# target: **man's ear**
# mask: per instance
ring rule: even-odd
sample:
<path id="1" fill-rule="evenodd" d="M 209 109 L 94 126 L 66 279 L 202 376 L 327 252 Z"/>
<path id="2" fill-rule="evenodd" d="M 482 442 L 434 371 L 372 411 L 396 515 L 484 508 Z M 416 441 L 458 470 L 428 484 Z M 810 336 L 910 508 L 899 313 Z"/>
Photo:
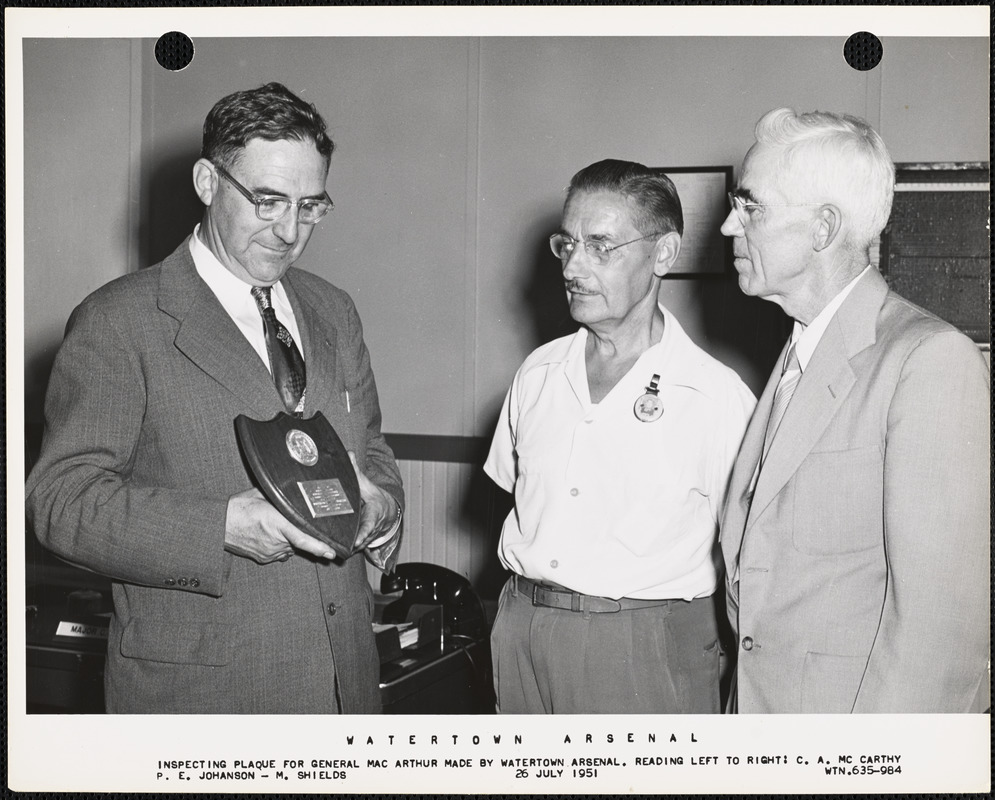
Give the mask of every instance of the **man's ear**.
<path id="1" fill-rule="evenodd" d="M 818 211 L 812 229 L 812 247 L 817 252 L 822 251 L 831 245 L 840 233 L 843 220 L 841 210 L 837 206 L 830 204 L 824 204 Z"/>
<path id="2" fill-rule="evenodd" d="M 202 158 L 196 161 L 193 167 L 193 182 L 195 190 L 202 203 L 206 206 L 211 206 L 218 184 L 219 178 L 212 163 Z"/>
<path id="3" fill-rule="evenodd" d="M 655 252 L 654 275 L 661 278 L 671 270 L 678 257 L 681 247 L 681 235 L 673 231 L 663 235 L 657 242 Z"/>

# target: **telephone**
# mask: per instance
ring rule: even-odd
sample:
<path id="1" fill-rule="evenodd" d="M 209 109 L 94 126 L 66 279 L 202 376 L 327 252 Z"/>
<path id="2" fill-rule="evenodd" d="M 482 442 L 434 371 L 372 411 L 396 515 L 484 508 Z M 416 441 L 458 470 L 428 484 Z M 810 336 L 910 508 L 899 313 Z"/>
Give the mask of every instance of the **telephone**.
<path id="1" fill-rule="evenodd" d="M 487 634 L 487 624 L 482 604 L 466 578 L 444 567 L 435 564 L 420 562 L 410 562 L 397 565 L 395 572 L 381 576 L 380 592 L 386 595 L 401 591 L 401 597 L 383 608 L 382 619 L 383 623 L 395 623 L 407 621 L 413 606 L 434 605 L 442 607 L 444 631 L 451 636 L 462 637 L 477 640 Z"/>

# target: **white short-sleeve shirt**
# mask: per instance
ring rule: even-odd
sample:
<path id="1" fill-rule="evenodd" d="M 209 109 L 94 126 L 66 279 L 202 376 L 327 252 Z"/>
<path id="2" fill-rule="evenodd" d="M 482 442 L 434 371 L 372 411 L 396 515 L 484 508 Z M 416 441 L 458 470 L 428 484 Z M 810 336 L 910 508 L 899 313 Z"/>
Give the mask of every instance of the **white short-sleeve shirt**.
<path id="1" fill-rule="evenodd" d="M 586 329 L 546 344 L 532 353 L 518 371 L 507 395 L 484 469 L 497 484 L 515 495 L 515 507 L 504 523 L 499 548 L 500 559 L 508 569 L 533 580 L 553 582 L 582 593 L 614 598 L 689 599 L 713 594 L 718 579 L 712 551 L 729 476 L 756 399 L 737 375 L 693 343 L 672 315 L 661 307 L 666 321 L 661 341 L 648 349 L 600 403 L 590 402 L 585 360 Z M 640 421 L 633 410 L 636 400 L 644 393 L 654 374 L 658 374 L 663 415 L 653 423 Z"/>

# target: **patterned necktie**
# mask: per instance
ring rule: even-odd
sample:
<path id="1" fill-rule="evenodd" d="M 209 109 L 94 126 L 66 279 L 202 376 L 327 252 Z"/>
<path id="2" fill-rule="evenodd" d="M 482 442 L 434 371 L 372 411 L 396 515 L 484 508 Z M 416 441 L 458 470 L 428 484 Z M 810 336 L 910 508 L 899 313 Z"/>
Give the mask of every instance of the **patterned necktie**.
<path id="1" fill-rule="evenodd" d="M 251 291 L 262 316 L 264 333 L 273 379 L 277 389 L 288 412 L 299 415 L 303 413 L 304 398 L 306 386 L 306 373 L 304 361 L 297 346 L 288 330 L 277 318 L 271 302 L 271 287 L 254 286 Z"/>
<path id="2" fill-rule="evenodd" d="M 788 352 L 783 372 L 776 390 L 771 413 L 769 418 L 765 436 L 762 462 L 766 457 L 769 449 L 800 378 L 802 374 L 794 342 Z"/>

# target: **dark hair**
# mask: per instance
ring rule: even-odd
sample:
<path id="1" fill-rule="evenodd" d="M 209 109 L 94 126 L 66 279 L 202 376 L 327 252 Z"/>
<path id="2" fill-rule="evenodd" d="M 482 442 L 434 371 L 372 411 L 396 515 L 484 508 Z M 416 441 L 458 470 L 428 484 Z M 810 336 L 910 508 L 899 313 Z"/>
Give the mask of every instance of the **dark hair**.
<path id="1" fill-rule="evenodd" d="M 637 210 L 633 224 L 642 234 L 675 232 L 682 235 L 684 226 L 682 208 L 676 188 L 670 178 L 660 169 L 647 167 L 639 163 L 610 159 L 606 159 L 584 168 L 574 175 L 567 190 L 566 204 L 576 192 L 615 192 L 635 201 Z"/>
<path id="2" fill-rule="evenodd" d="M 280 83 L 272 82 L 257 89 L 235 92 L 224 97 L 216 103 L 207 116 L 204 124 L 201 157 L 227 169 L 233 166 L 240 152 L 251 138 L 260 138 L 270 142 L 290 139 L 313 142 L 327 167 L 334 145 L 326 133 L 326 123 L 313 104 L 303 101 Z"/>

